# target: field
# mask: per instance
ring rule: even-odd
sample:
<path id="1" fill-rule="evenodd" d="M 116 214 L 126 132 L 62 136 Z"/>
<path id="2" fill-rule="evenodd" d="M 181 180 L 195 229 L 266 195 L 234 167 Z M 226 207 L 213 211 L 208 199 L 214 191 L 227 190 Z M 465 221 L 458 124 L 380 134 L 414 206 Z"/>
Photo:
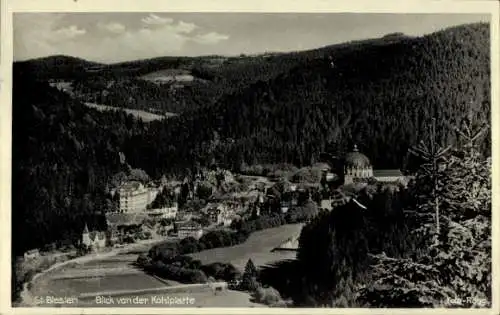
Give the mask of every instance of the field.
<path id="1" fill-rule="evenodd" d="M 56 286 L 65 287 L 70 288 L 79 294 L 108 291 L 129 290 L 132 284 L 135 290 L 164 287 L 165 283 L 159 281 L 154 278 L 141 273 L 142 274 L 124 274 L 108 275 L 100 277 L 93 277 L 91 276 L 82 278 L 54 280 Z"/>
<path id="2" fill-rule="evenodd" d="M 290 224 L 255 232 L 251 234 L 249 238 L 245 243 L 230 247 L 212 249 L 203 251 L 198 253 L 191 254 L 192 258 L 199 259 L 204 264 L 216 262 L 225 262 L 233 264 L 238 269 L 243 270 L 248 260 L 251 259 L 256 266 L 265 266 L 274 262 L 282 260 L 294 259 L 296 255 L 295 251 L 270 252 L 275 248 L 281 245 L 286 239 L 298 236 L 302 228 L 302 224 Z"/>
<path id="3" fill-rule="evenodd" d="M 86 106 L 97 109 L 101 111 L 110 110 L 122 110 L 129 114 L 133 115 L 134 117 L 141 118 L 144 122 L 148 122 L 156 120 L 160 120 L 164 119 L 168 117 L 174 116 L 177 114 L 171 113 L 167 113 L 163 116 L 144 111 L 140 110 L 131 109 L 125 108 L 112 107 L 110 106 L 102 105 L 91 103 L 85 103 Z"/>
<path id="4" fill-rule="evenodd" d="M 141 77 L 141 79 L 154 82 L 158 81 L 162 82 L 188 82 L 193 81 L 194 77 L 190 73 L 189 71 L 180 69 L 163 69 L 165 70 L 156 71 L 145 75 Z"/>
<path id="5" fill-rule="evenodd" d="M 32 292 L 34 296 L 40 296 L 50 294 L 56 296 L 64 296 L 71 295 L 78 296 L 83 293 L 132 289 L 143 289 L 161 287 L 167 286 L 167 284 L 152 277 L 135 268 L 132 264 L 138 257 L 134 254 L 123 253 L 123 255 L 114 255 L 110 257 L 92 260 L 81 263 L 76 263 L 70 264 L 49 272 L 36 281 L 33 287 Z"/>

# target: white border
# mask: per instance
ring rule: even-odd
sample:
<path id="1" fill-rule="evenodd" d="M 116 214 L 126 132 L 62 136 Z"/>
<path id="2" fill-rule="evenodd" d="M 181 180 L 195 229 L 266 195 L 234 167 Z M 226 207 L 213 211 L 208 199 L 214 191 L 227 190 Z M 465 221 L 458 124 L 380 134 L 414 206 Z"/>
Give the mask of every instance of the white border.
<path id="1" fill-rule="evenodd" d="M 0 106 L 0 222 L 0 242 L 1 248 L 0 259 L 2 286 L 0 293 L 0 301 L 1 313 L 26 314 L 199 314 L 305 314 L 381 314 L 382 310 L 372 309 L 289 309 L 235 308 L 88 308 L 84 309 L 70 308 L 10 308 L 10 283 L 11 264 L 10 260 L 11 208 L 10 200 L 11 190 L 11 103 L 12 52 L 12 12 L 198 12 L 348 12 L 371 13 L 491 13 L 491 51 L 492 145 L 493 175 L 492 210 L 498 209 L 498 168 L 497 161 L 499 125 L 495 122 L 500 121 L 499 104 L 499 4 L 495 1 L 401 1 L 339 0 L 335 1 L 315 0 L 300 1 L 294 0 L 249 0 L 245 1 L 229 0 L 171 0 L 167 1 L 153 0 L 1 0 L 1 21 Z M 492 244 L 493 256 L 493 299 L 492 308 L 487 310 L 439 309 L 391 309 L 386 311 L 395 314 L 406 314 L 410 313 L 431 314 L 499 314 L 499 280 L 498 213 L 492 211 L 493 219 Z"/>

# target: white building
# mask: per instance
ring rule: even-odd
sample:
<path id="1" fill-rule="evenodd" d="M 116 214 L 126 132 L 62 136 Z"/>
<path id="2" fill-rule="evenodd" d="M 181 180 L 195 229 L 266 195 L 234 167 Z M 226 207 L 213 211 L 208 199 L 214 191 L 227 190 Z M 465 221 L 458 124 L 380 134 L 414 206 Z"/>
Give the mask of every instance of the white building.
<path id="1" fill-rule="evenodd" d="M 178 210 L 178 206 L 177 202 L 174 202 L 171 207 L 166 207 L 155 209 L 148 210 L 148 214 L 154 216 L 164 219 L 175 219 L 177 216 Z"/>
<path id="2" fill-rule="evenodd" d="M 333 208 L 332 203 L 333 205 L 333 200 L 330 198 L 326 198 L 328 199 L 322 199 L 320 203 L 320 208 L 322 209 L 326 209 L 331 211 Z"/>
<path id="3" fill-rule="evenodd" d="M 38 258 L 40 255 L 40 253 L 38 249 L 33 249 L 24 253 L 24 258 L 25 260 Z"/>
<path id="4" fill-rule="evenodd" d="M 393 183 L 400 181 L 403 181 L 405 177 L 404 176 L 400 170 L 394 169 L 390 169 L 386 170 L 375 170 L 373 171 L 373 175 L 376 180 L 380 182 L 384 182 Z"/>
<path id="5" fill-rule="evenodd" d="M 181 239 L 189 237 L 193 237 L 196 239 L 202 238 L 203 234 L 203 230 L 200 224 L 193 222 L 178 222 L 176 224 L 178 237 Z"/>
<path id="6" fill-rule="evenodd" d="M 82 239 L 81 243 L 89 247 L 93 247 L 91 248 L 96 251 L 103 249 L 106 245 L 106 235 L 104 231 L 95 231 L 89 232 L 87 225 L 86 223 L 82 234 Z"/>
<path id="7" fill-rule="evenodd" d="M 140 212 L 144 211 L 149 204 L 153 202 L 156 197 L 158 193 L 157 188 L 149 189 L 139 182 L 128 182 L 120 187 L 118 191 L 119 197 L 119 211 L 125 213 L 133 213 Z"/>
<path id="8" fill-rule="evenodd" d="M 347 154 L 344 159 L 344 165 L 343 169 L 344 173 L 344 184 L 348 184 L 361 181 L 364 182 L 371 178 L 372 178 L 380 182 L 393 183 L 399 181 L 405 183 L 407 179 L 400 170 L 396 169 L 382 170 L 374 170 L 368 157 L 361 153 L 359 151 L 356 145 L 354 145 L 353 151 Z"/>
<path id="9" fill-rule="evenodd" d="M 215 207 L 213 207 L 207 210 L 206 213 L 208 216 L 210 221 L 214 223 L 219 225 L 221 224 L 225 226 L 229 226 L 232 222 L 234 217 L 234 212 L 225 205 L 224 204 L 220 204 Z"/>

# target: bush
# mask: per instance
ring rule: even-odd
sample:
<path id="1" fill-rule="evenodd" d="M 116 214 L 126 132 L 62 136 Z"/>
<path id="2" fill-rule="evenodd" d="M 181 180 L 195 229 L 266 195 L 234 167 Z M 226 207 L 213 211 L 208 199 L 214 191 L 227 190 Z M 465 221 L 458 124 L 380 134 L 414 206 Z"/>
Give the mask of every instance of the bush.
<path id="1" fill-rule="evenodd" d="M 132 236 L 128 235 L 124 238 L 124 242 L 129 244 L 131 243 L 135 243 L 135 239 Z"/>
<path id="2" fill-rule="evenodd" d="M 210 277 L 214 277 L 216 279 L 221 279 L 225 268 L 224 263 L 220 263 L 216 262 L 217 263 L 213 263 L 206 265 L 201 266 L 201 268 L 205 273 L 206 275 Z"/>
<path id="3" fill-rule="evenodd" d="M 110 240 L 112 239 L 107 238 L 106 241 L 106 246 L 109 247 L 113 247 L 116 243 L 117 242 Z"/>
<path id="4" fill-rule="evenodd" d="M 182 254 L 188 254 L 193 253 L 198 251 L 198 240 L 197 240 L 193 237 L 187 237 L 189 238 L 182 239 L 179 243 L 179 253 Z"/>
<path id="5" fill-rule="evenodd" d="M 286 305 L 282 298 L 281 297 L 280 293 L 275 289 L 271 287 L 266 288 L 260 287 L 255 291 L 254 296 L 256 302 L 264 304 L 269 306 L 276 307 L 282 307 Z"/>
<path id="6" fill-rule="evenodd" d="M 236 224 L 240 227 L 238 231 L 244 234 L 248 235 L 256 231 L 262 230 L 264 229 L 276 227 L 287 223 L 284 215 L 278 214 L 280 215 L 262 215 L 255 219 L 246 221 L 241 221 L 243 222 Z"/>
<path id="7" fill-rule="evenodd" d="M 186 273 L 190 273 L 190 279 L 191 283 L 207 283 L 208 281 L 208 279 L 206 275 L 200 270 L 191 270 Z"/>
<path id="8" fill-rule="evenodd" d="M 292 180 L 295 182 L 301 182 L 316 183 L 320 182 L 322 175 L 322 173 L 320 169 L 315 167 L 304 167 L 299 170 L 292 176 Z"/>
<path id="9" fill-rule="evenodd" d="M 192 269 L 201 269 L 202 265 L 201 261 L 199 260 L 194 260 L 189 264 L 189 268 Z"/>
<path id="10" fill-rule="evenodd" d="M 249 292 L 253 292 L 257 290 L 260 286 L 260 283 L 258 282 L 256 277 L 243 277 L 241 285 L 241 289 Z"/>
<path id="11" fill-rule="evenodd" d="M 29 270 L 25 273 L 24 278 L 22 281 L 24 284 L 24 282 L 28 282 L 31 281 L 36 273 L 34 270 Z"/>
<path id="12" fill-rule="evenodd" d="M 222 230 L 218 230 L 216 231 L 212 231 L 202 236 L 199 241 L 202 245 L 203 244 L 205 249 L 215 248 L 222 247 L 226 247 L 234 245 L 232 235 L 235 232 L 230 232 Z"/>
<path id="13" fill-rule="evenodd" d="M 43 251 L 48 252 L 52 252 L 58 249 L 57 248 L 57 247 L 55 243 L 52 243 L 48 244 L 43 247 Z"/>
<path id="14" fill-rule="evenodd" d="M 237 280 L 241 279 L 242 275 L 240 271 L 231 264 L 227 264 L 226 267 L 226 269 L 224 271 L 224 275 L 222 279 L 229 282 L 230 281 Z"/>
<path id="15" fill-rule="evenodd" d="M 216 262 L 211 264 L 200 266 L 201 270 L 208 276 L 218 280 L 230 281 L 235 280 L 241 277 L 241 273 L 231 264 L 223 263 Z"/>
<path id="16" fill-rule="evenodd" d="M 179 243 L 175 242 L 167 242 L 157 245 L 153 246 L 149 251 L 148 256 L 152 258 L 154 260 L 169 259 L 178 255 L 179 253 Z"/>

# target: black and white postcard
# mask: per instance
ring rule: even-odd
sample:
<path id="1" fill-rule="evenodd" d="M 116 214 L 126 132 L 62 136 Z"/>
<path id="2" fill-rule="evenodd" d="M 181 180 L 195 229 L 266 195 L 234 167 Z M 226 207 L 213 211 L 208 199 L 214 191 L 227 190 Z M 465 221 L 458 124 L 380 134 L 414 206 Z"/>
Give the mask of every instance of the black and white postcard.
<path id="1" fill-rule="evenodd" d="M 185 312 L 210 313 L 242 312 L 284 314 L 308 307 L 305 313 L 334 312 L 377 313 L 376 308 L 396 309 L 405 314 L 420 309 L 498 313 L 498 269 L 493 263 L 498 255 L 498 213 L 494 214 L 494 178 L 498 105 L 498 3 L 487 1 L 418 1 L 403 5 L 399 2 L 255 1 L 250 2 L 224 1 L 21 1 L 2 2 L 1 206 L 2 210 L 2 291 L 11 312 L 53 312 L 64 309 L 65 314 L 120 313 L 127 309 L 135 314 Z"/>

